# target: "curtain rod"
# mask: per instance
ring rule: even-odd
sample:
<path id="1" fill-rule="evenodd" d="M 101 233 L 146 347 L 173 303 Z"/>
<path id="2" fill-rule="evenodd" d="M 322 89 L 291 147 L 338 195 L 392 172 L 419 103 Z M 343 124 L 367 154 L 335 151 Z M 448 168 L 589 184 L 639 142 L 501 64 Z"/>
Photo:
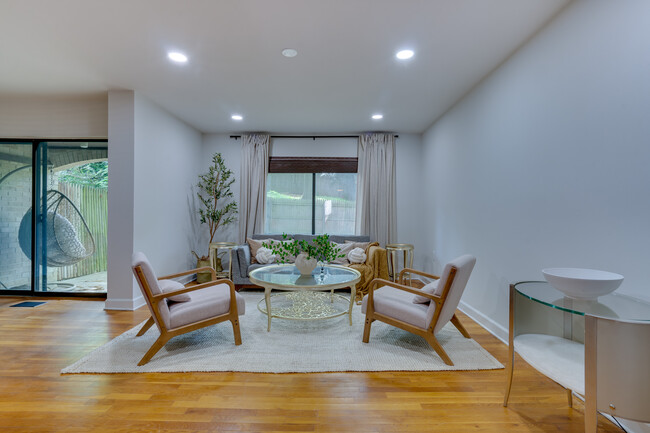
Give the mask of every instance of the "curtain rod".
<path id="1" fill-rule="evenodd" d="M 358 138 L 360 135 L 271 135 L 270 138 L 311 138 L 314 140 L 324 138 Z M 242 135 L 230 135 L 230 138 L 239 139 Z M 399 138 L 399 135 L 395 135 L 394 138 Z"/>

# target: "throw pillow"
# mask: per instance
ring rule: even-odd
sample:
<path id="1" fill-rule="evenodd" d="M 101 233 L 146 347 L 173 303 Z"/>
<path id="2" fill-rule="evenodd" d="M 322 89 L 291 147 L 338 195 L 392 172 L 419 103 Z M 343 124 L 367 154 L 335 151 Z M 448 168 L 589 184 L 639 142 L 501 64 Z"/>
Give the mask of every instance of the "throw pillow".
<path id="1" fill-rule="evenodd" d="M 345 265 L 349 264 L 348 253 L 354 249 L 354 244 L 350 243 L 346 243 L 342 244 L 333 242 L 340 250 L 339 254 L 344 255 L 330 262 L 334 264 Z"/>
<path id="2" fill-rule="evenodd" d="M 437 292 L 438 287 L 438 283 L 439 279 L 429 283 L 422 287 L 420 290 L 425 293 L 435 295 L 440 295 Z M 426 304 L 430 303 L 431 299 L 425 297 L 420 295 L 414 295 L 412 302 L 415 304 Z"/>
<path id="3" fill-rule="evenodd" d="M 360 248 L 364 250 L 365 251 L 371 243 L 372 242 L 360 242 L 347 240 L 346 239 L 345 244 L 351 244 L 354 246 L 351 248 Z"/>
<path id="4" fill-rule="evenodd" d="M 363 249 L 357 247 L 357 248 L 352 249 L 348 254 L 348 259 L 350 263 L 365 263 L 367 256 L 365 253 Z"/>
<path id="5" fill-rule="evenodd" d="M 276 258 L 277 257 L 273 254 L 271 249 L 263 247 L 260 247 L 257 252 L 256 257 L 257 262 L 261 264 L 269 264 L 274 262 Z"/>
<path id="6" fill-rule="evenodd" d="M 162 293 L 166 293 L 182 289 L 185 287 L 182 283 L 172 280 L 161 280 L 158 282 Z M 184 293 L 169 297 L 168 300 L 175 302 L 187 302 L 191 300 L 191 297 L 189 293 Z"/>
<path id="7" fill-rule="evenodd" d="M 251 264 L 259 263 L 256 258 L 258 250 L 263 247 L 262 243 L 272 244 L 282 242 L 292 242 L 291 240 L 283 241 L 272 239 L 255 239 L 247 238 L 247 242 L 249 246 L 251 254 Z M 292 256 L 288 256 L 287 259 L 288 263 L 294 263 L 296 258 Z"/>
<path id="8" fill-rule="evenodd" d="M 274 241 L 271 239 L 255 239 L 247 238 L 247 242 L 249 246 L 251 254 L 251 264 L 258 263 L 257 259 L 256 258 L 258 250 L 261 248 L 263 243 L 269 243 Z"/>

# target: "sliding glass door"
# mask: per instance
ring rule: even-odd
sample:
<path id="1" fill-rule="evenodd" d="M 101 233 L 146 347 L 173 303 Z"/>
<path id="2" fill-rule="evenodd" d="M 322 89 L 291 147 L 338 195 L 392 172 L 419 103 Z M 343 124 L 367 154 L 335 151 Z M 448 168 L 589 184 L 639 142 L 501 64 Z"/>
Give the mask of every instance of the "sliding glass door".
<path id="1" fill-rule="evenodd" d="M 26 140 L 22 143 L 0 142 L 0 272 L 0 292 L 27 292 L 37 294 L 106 295 L 107 204 L 107 186 L 108 170 L 106 142 L 72 140 L 51 142 L 36 140 Z"/>
<path id="2" fill-rule="evenodd" d="M 37 227 L 37 240 L 43 251 L 40 272 L 41 277 L 39 290 L 53 292 L 94 293 L 106 293 L 107 201 L 108 168 L 106 143 L 80 142 L 40 142 L 37 154 L 37 164 L 43 172 L 43 184 L 39 191 L 41 208 L 39 222 L 43 227 L 42 231 Z"/>

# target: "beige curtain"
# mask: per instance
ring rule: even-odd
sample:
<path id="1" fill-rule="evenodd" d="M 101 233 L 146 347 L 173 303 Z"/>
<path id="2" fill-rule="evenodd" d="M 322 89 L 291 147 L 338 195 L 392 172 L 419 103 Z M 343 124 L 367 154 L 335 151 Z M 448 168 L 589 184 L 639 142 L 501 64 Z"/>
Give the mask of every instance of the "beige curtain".
<path id="1" fill-rule="evenodd" d="M 392 133 L 368 133 L 360 136 L 358 143 L 358 173 L 356 223 L 356 233 L 370 236 L 370 240 L 379 242 L 383 246 L 396 240 L 396 208 L 395 185 L 395 139 Z"/>
<path id="2" fill-rule="evenodd" d="M 263 233 L 264 225 L 265 188 L 268 169 L 270 136 L 265 134 L 244 134 L 240 137 L 242 141 L 241 156 L 240 185 L 240 242 L 245 244 L 246 238 L 255 233 Z"/>

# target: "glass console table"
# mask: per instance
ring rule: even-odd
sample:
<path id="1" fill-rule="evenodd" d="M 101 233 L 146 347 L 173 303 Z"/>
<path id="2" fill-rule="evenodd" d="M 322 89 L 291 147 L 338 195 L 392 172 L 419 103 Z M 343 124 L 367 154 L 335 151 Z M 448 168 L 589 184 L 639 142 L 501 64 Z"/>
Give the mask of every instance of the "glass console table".
<path id="1" fill-rule="evenodd" d="M 509 364 L 507 370 L 507 382 L 503 406 L 507 406 L 513 379 L 514 361 L 515 352 L 519 354 L 529 365 L 567 389 L 568 406 L 572 407 L 572 393 L 585 396 L 585 315 L 594 316 L 625 321 L 634 321 L 645 322 L 650 321 L 650 304 L 625 295 L 614 293 L 591 300 L 578 300 L 566 297 L 546 282 L 533 281 L 510 284 L 509 312 Z"/>

